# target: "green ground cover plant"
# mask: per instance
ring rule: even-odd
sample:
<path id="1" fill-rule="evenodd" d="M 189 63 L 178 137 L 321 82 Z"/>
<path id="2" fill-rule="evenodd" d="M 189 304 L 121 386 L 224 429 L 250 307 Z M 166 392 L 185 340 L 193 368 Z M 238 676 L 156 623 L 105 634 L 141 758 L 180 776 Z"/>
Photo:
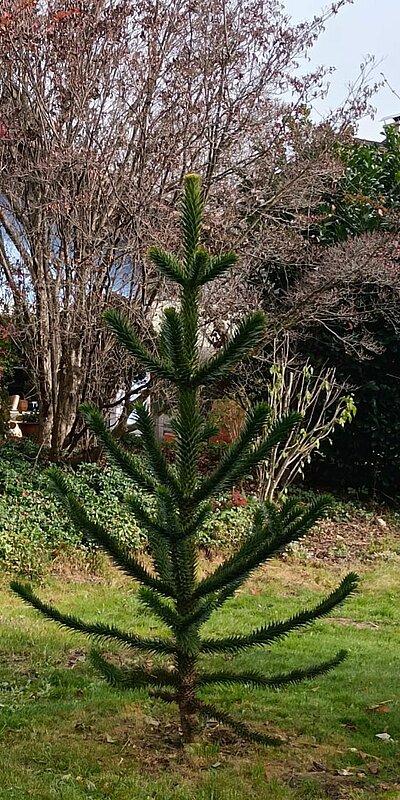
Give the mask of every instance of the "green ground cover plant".
<path id="1" fill-rule="evenodd" d="M 77 560 L 83 565 L 101 570 L 102 560 L 96 558 L 98 547 L 73 526 L 64 507 L 49 489 L 49 482 L 46 472 L 46 464 L 39 458 L 36 446 L 25 442 L 23 448 L 12 443 L 4 444 L 0 451 L 0 564 L 4 569 L 26 575 L 38 577 L 52 570 L 55 561 L 62 559 Z M 130 488 L 129 482 L 120 470 L 110 465 L 82 464 L 73 470 L 66 466 L 65 471 L 72 483 L 77 496 L 83 500 L 92 518 L 101 524 L 112 525 L 113 530 L 123 544 L 144 553 L 147 547 L 147 532 L 137 524 L 123 502 L 124 497 Z M 246 534 L 254 512 L 253 500 L 249 498 L 247 507 L 232 506 L 230 495 L 217 496 L 213 514 L 204 522 L 199 535 L 199 544 L 210 551 L 222 547 L 227 550 L 239 543 Z M 154 504 L 143 494 L 143 501 L 150 511 Z"/>

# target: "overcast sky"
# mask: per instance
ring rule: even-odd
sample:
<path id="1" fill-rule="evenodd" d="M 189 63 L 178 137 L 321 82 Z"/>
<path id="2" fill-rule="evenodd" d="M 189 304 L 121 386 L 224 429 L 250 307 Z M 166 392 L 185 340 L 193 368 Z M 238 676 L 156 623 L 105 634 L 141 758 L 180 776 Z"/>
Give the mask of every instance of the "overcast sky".
<path id="1" fill-rule="evenodd" d="M 336 67 L 336 71 L 331 80 L 331 89 L 327 99 L 316 103 L 315 113 L 324 113 L 329 107 L 334 108 L 346 97 L 346 86 L 359 75 L 359 64 L 368 53 L 376 56 L 377 64 L 375 75 L 378 80 L 382 71 L 395 91 L 400 95 L 400 0 L 354 0 L 353 4 L 343 8 L 338 15 L 328 22 L 326 30 L 312 52 L 312 64 L 328 64 Z M 379 139 L 382 131 L 382 117 L 400 113 L 400 101 L 387 86 L 380 89 L 373 102 L 377 109 L 374 121 L 368 118 L 361 121 L 358 134 L 367 138 Z M 286 9 L 295 21 L 311 17 L 327 4 L 320 0 L 283 0 Z"/>

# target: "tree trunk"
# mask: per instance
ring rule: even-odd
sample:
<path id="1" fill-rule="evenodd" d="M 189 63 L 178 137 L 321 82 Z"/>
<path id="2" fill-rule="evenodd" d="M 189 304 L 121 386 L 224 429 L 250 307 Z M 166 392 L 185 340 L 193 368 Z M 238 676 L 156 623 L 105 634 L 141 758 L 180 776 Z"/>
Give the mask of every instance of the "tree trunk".
<path id="1" fill-rule="evenodd" d="M 50 456 L 52 460 L 59 460 L 62 451 L 67 445 L 68 437 L 74 426 L 78 415 L 84 380 L 82 364 L 82 347 L 79 342 L 77 347 L 68 349 L 64 346 L 59 365 L 56 373 L 57 385 L 53 387 L 55 410 L 54 420 L 51 443 Z"/>
<path id="2" fill-rule="evenodd" d="M 42 397 L 39 391 L 39 442 L 46 450 L 50 450 L 52 438 L 53 418 L 52 405 Z"/>
<path id="3" fill-rule="evenodd" d="M 37 387 L 39 406 L 40 443 L 49 453 L 51 460 L 59 461 L 68 441 L 68 437 L 76 422 L 79 408 L 84 377 L 82 363 L 82 348 L 80 343 L 77 348 L 67 348 L 65 343 L 61 350 L 53 348 L 45 351 L 40 360 L 40 377 Z"/>
<path id="4" fill-rule="evenodd" d="M 180 686 L 177 698 L 180 716 L 180 722 L 184 743 L 192 743 L 198 723 L 198 719 L 196 711 L 195 688 L 196 690 L 196 673 L 195 669 L 196 659 L 181 653 L 178 657 L 178 671 L 180 675 Z"/>

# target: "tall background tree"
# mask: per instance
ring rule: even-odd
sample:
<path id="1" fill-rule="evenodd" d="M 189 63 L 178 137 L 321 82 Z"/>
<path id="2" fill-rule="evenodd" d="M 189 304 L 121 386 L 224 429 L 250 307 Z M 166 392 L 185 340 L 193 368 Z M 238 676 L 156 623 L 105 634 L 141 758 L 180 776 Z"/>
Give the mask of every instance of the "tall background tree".
<path id="1" fill-rule="evenodd" d="M 400 187 L 400 133 L 397 124 L 386 126 L 384 140 L 380 143 L 356 142 L 339 150 L 346 170 L 330 195 L 325 197 L 311 230 L 322 246 L 322 260 L 332 280 L 339 278 L 336 290 L 320 293 L 319 308 L 313 319 L 303 330 L 301 351 L 311 355 L 315 364 L 327 363 L 336 368 L 338 380 L 348 380 L 355 387 L 356 417 L 350 428 L 337 433 L 332 446 L 322 448 L 323 460 L 315 471 L 312 464 L 307 478 L 334 487 L 365 489 L 391 502 L 398 502 L 398 488 L 400 484 Z M 310 275 L 306 283 L 315 285 L 315 276 Z"/>
<path id="2" fill-rule="evenodd" d="M 331 13 L 337 13 L 347 0 L 340 0 L 311 21 L 293 25 L 277 0 L 215 0 L 205 8 L 191 2 L 114 2 L 94 0 L 82 4 L 55 0 L 4 0 L 0 18 L 0 147 L 1 153 L 0 262 L 5 302 L 14 306 L 15 337 L 31 373 L 40 405 L 41 440 L 56 459 L 65 446 L 72 447 L 81 430 L 77 410 L 81 401 L 93 399 L 105 407 L 118 387 L 128 392 L 133 370 L 117 371 L 109 337 L 100 324 L 101 308 L 113 302 L 125 303 L 144 331 L 150 332 L 152 311 L 165 290 L 146 257 L 143 244 L 150 237 L 173 243 L 175 234 L 168 215 L 185 171 L 201 170 L 208 199 L 210 221 L 222 246 L 230 227 L 244 254 L 242 271 L 250 268 L 265 252 L 283 239 L 279 232 L 280 212 L 290 194 L 295 206 L 314 203 L 337 169 L 329 151 L 338 131 L 365 105 L 365 94 L 328 125 L 312 126 L 305 111 L 311 98 L 324 91 L 325 68 L 306 74 L 298 65 L 317 39 Z M 222 216 L 219 211 L 221 197 L 225 200 Z"/>
<path id="3" fill-rule="evenodd" d="M 316 369 L 334 369 L 337 383 L 353 387 L 357 413 L 351 426 L 336 431 L 332 444 L 325 443 L 321 448 L 322 459 L 312 460 L 306 471 L 307 479 L 332 488 L 354 487 L 378 492 L 388 500 L 396 501 L 400 476 L 399 422 L 400 282 L 399 200 L 400 196 L 400 131 L 393 125 L 387 127 L 384 141 L 378 144 L 354 140 L 333 147 L 332 156 L 338 155 L 337 175 L 314 206 L 295 209 L 288 205 L 281 213 L 298 248 L 295 258 L 286 247 L 276 250 L 252 272 L 252 279 L 261 294 L 263 305 L 278 328 L 291 330 L 291 352 L 301 362 L 309 358 Z M 254 376 L 264 372 L 266 382 L 273 359 L 272 348 L 267 343 L 264 354 L 244 376 L 248 386 L 257 387 Z"/>

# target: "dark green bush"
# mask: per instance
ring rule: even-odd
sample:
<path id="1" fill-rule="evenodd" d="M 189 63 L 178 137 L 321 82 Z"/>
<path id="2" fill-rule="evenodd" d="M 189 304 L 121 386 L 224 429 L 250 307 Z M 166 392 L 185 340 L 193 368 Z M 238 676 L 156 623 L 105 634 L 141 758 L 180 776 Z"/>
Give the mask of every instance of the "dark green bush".
<path id="1" fill-rule="evenodd" d="M 337 431 L 331 445 L 324 443 L 321 452 L 322 458 L 308 466 L 305 473 L 305 479 L 312 486 L 340 490 L 365 488 L 371 497 L 375 495 L 392 504 L 399 504 L 400 470 L 400 338 L 391 331 L 391 324 L 382 318 L 380 329 L 377 325 L 372 333 L 383 349 L 374 358 L 361 360 L 339 351 L 338 346 L 330 337 L 321 335 L 318 340 L 317 359 L 336 366 L 339 380 L 347 380 L 356 388 L 354 392 L 357 413 L 352 425 Z M 400 312 L 400 301 L 396 302 Z"/>

